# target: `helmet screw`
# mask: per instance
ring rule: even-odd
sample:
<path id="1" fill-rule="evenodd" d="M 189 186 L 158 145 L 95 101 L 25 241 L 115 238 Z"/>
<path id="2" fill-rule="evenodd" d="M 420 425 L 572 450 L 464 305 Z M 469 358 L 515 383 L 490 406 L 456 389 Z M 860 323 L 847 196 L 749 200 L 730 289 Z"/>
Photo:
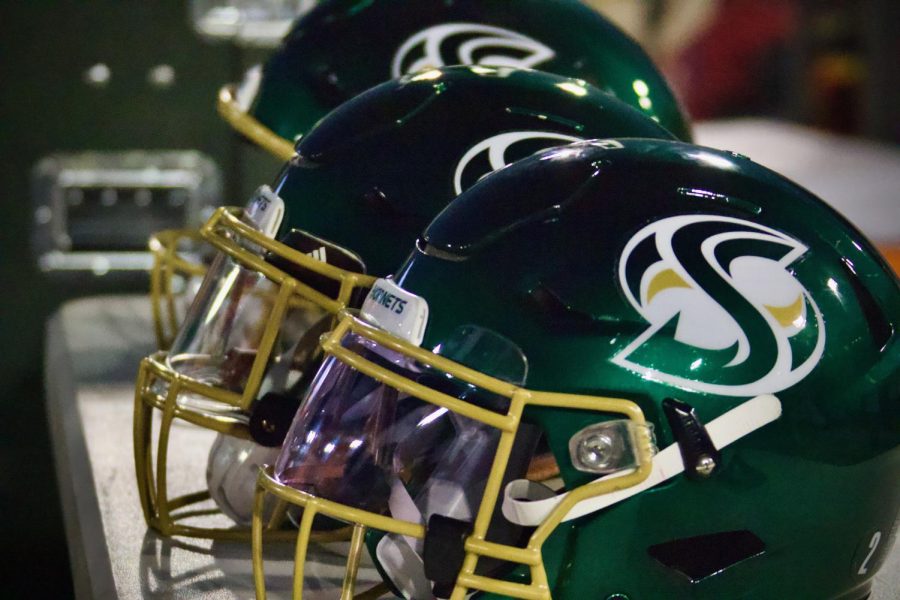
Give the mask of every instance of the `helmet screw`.
<path id="1" fill-rule="evenodd" d="M 714 459 L 708 455 L 704 454 L 699 457 L 695 466 L 696 473 L 704 477 L 710 476 L 716 467 L 717 465 Z"/>
<path id="2" fill-rule="evenodd" d="M 273 433 L 276 429 L 276 425 L 268 420 L 266 419 L 262 419 L 261 424 L 261 428 L 267 433 Z"/>
<path id="3" fill-rule="evenodd" d="M 609 436 L 601 434 L 595 434 L 583 439 L 579 449 L 579 457 L 583 465 L 593 469 L 601 469 L 609 466 L 612 459 L 613 449 L 614 445 Z"/>

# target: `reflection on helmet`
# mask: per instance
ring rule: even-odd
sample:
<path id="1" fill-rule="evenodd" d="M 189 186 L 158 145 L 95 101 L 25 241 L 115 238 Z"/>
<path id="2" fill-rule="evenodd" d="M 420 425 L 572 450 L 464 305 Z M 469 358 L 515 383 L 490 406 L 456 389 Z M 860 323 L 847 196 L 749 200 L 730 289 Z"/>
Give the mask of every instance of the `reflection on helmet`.
<path id="1" fill-rule="evenodd" d="M 274 467 L 260 475 L 255 512 L 270 495 L 353 526 L 395 592 L 405 597 L 500 598 L 787 597 L 864 598 L 890 547 L 900 505 L 897 419 L 900 409 L 900 282 L 862 234 L 810 193 L 742 157 L 670 141 L 620 139 L 584 142 L 540 153 L 489 175 L 458 198 L 432 222 L 394 280 L 375 284 L 411 306 L 428 306 L 421 347 L 409 342 L 381 295 L 370 294 L 358 318 L 348 313 L 323 343 L 327 357 L 309 390 Z M 444 350 L 461 326 L 504 339 L 528 362 L 523 383 L 512 384 L 491 372 L 489 352 L 447 357 Z M 527 481 L 523 465 L 535 445 L 519 445 L 526 425 L 540 432 L 559 467 L 559 482 Z M 261 543 L 254 543 L 256 584 L 263 589 Z M 453 442 L 486 432 L 462 457 Z M 300 552 L 294 577 L 302 577 L 304 555 Z M 661 450 L 652 454 L 651 425 Z M 723 324 L 711 332 L 704 317 Z"/>
<path id="2" fill-rule="evenodd" d="M 219 96 L 219 112 L 239 132 L 284 161 L 292 157 L 294 142 L 333 108 L 382 82 L 416 72 L 454 65 L 535 69 L 583 80 L 611 94 L 655 120 L 681 139 L 690 139 L 689 126 L 665 80 L 638 44 L 592 9 L 575 0 L 521 0 L 513 12 L 503 0 L 456 3 L 433 0 L 406 1 L 374 0 L 362 6 L 354 0 L 336 0 L 321 5 L 297 21 L 279 49 L 263 66 L 250 69 L 240 86 L 225 86 Z"/>
<path id="3" fill-rule="evenodd" d="M 341 309 L 358 305 L 374 278 L 365 273 L 386 274 L 400 261 L 417 234 L 461 190 L 472 186 L 486 173 L 536 151 L 587 136 L 612 135 L 671 138 L 664 128 L 622 103 L 582 82 L 533 71 L 456 67 L 426 73 L 382 84 L 335 110 L 298 143 L 298 156 L 287 165 L 272 189 L 262 188 L 245 211 L 221 208 L 203 229 L 203 237 L 219 251 L 169 352 L 146 360 L 137 387 L 135 444 L 141 493 L 149 523 L 171 534 L 204 535 L 202 527 L 181 528 L 166 511 L 165 467 L 171 424 L 180 421 L 269 446 L 280 445 L 303 393 L 322 359 L 315 343 Z M 151 460 L 151 414 L 154 407 L 163 412 L 155 470 Z M 214 466 L 225 462 L 210 458 Z"/>
<path id="4" fill-rule="evenodd" d="M 324 3 L 297 21 L 279 49 L 264 64 L 248 70 L 241 83 L 224 86 L 218 95 L 218 112 L 238 133 L 282 162 L 293 158 L 295 143 L 331 110 L 373 86 L 393 78 L 447 65 L 468 64 L 479 67 L 532 68 L 580 80 L 561 84 L 575 94 L 582 93 L 581 81 L 586 81 L 650 117 L 680 139 L 690 139 L 689 125 L 667 84 L 645 52 L 623 32 L 577 0 L 519 0 L 514 11 L 506 0 L 483 0 L 468 2 L 375 0 L 361 4 L 355 0 L 338 0 Z M 172 303 L 164 286 L 161 297 L 154 294 L 154 312 L 163 315 Z M 159 253 L 157 260 L 177 260 L 178 253 Z M 176 270 L 178 265 L 156 266 L 163 273 Z M 180 263 L 190 262 L 190 257 L 182 256 Z M 167 327 L 157 319 L 157 329 Z"/>

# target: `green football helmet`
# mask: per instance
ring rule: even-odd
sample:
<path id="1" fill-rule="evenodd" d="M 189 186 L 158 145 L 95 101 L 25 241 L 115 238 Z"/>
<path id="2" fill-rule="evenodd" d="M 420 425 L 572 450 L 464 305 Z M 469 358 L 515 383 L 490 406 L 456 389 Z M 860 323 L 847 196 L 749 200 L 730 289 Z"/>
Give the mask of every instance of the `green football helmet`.
<path id="1" fill-rule="evenodd" d="M 218 111 L 237 132 L 282 162 L 293 157 L 295 141 L 333 108 L 381 82 L 426 68 L 457 64 L 532 68 L 585 80 L 629 104 L 660 123 L 680 139 L 690 140 L 689 124 L 667 84 L 644 51 L 624 33 L 578 0 L 519 0 L 513 5 L 507 0 L 375 0 L 367 3 L 356 0 L 329 0 L 297 21 L 281 46 L 264 65 L 250 68 L 241 84 L 224 86 L 218 96 Z M 198 234 L 194 231 L 166 232 L 150 243 L 156 259 L 151 278 L 151 299 L 159 348 L 168 349 L 195 288 L 196 273 L 204 270 L 186 251 L 197 248 Z"/>
<path id="2" fill-rule="evenodd" d="M 166 484 L 169 439 L 179 421 L 199 426 L 198 440 L 182 442 L 194 448 L 209 446 L 209 431 L 221 434 L 209 459 L 207 486 L 218 506 L 236 522 L 249 522 L 257 464 L 272 461 L 297 406 L 300 392 L 317 369 L 319 336 L 331 327 L 334 315 L 347 306 L 358 306 L 375 277 L 387 275 L 402 260 L 416 235 L 445 205 L 487 173 L 542 149 L 602 135 L 672 138 L 664 128 L 627 105 L 581 81 L 535 71 L 480 67 L 455 67 L 425 71 L 377 86 L 333 111 L 297 144 L 297 156 L 287 164 L 272 189 L 262 188 L 246 209 L 222 208 L 208 221 L 201 234 L 220 253 L 208 273 L 170 351 L 146 358 L 136 384 L 135 453 L 140 493 L 148 524 L 168 535 L 245 537 L 248 532 L 228 529 L 228 522 L 211 528 L 177 522 L 177 512 L 207 499 L 207 491 L 172 499 Z M 158 410 L 163 416 L 153 465 L 153 413 Z"/>
<path id="3" fill-rule="evenodd" d="M 381 82 L 426 69 L 452 65 L 470 65 L 537 69 L 587 81 L 656 120 L 680 139 L 690 140 L 689 124 L 663 77 L 639 45 L 607 20 L 577 0 L 518 0 L 513 7 L 507 0 L 371 0 L 327 0 L 296 22 L 278 51 L 262 66 L 249 70 L 242 84 L 223 87 L 218 104 L 221 115 L 239 132 L 284 161 L 293 157 L 295 141 L 329 110 Z"/>
<path id="4" fill-rule="evenodd" d="M 396 593 L 408 598 L 533 598 L 537 599 L 776 598 L 864 599 L 894 539 L 900 500 L 900 283 L 881 256 L 853 226 L 809 192 L 741 156 L 669 140 L 592 140 L 546 151 L 489 175 L 450 204 L 424 231 L 413 254 L 392 278 L 377 280 L 358 314 L 347 311 L 322 343 L 327 355 L 301 406 L 273 468 L 260 474 L 257 507 L 269 493 L 308 512 L 299 533 L 301 550 L 314 515 L 326 515 L 354 526 L 354 540 L 366 539 L 371 556 Z M 553 452 L 561 479 L 541 482 L 525 479 L 531 453 L 542 445 Z M 254 538 L 257 589 L 264 587 L 260 539 Z M 302 552 L 294 575 L 302 577 Z M 263 531 L 257 510 L 253 529 Z"/>

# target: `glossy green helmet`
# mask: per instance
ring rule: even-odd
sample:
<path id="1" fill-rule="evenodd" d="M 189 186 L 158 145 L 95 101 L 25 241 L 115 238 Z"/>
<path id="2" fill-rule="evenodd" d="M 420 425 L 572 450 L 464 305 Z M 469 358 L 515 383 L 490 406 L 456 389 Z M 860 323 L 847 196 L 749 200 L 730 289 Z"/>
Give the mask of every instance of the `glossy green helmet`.
<path id="1" fill-rule="evenodd" d="M 896 534 L 900 488 L 900 283 L 871 244 L 849 223 L 809 192 L 743 157 L 675 141 L 593 140 L 543 152 L 493 173 L 455 200 L 432 222 L 395 278 L 376 281 L 358 316 L 348 312 L 322 344 L 328 354 L 271 470 L 260 477 L 261 490 L 370 531 L 369 550 L 388 582 L 405 597 L 494 598 L 616 599 L 697 598 L 865 598 Z M 531 453 L 542 445 L 553 452 L 560 479 L 534 482 L 524 477 Z"/>
<path id="2" fill-rule="evenodd" d="M 224 435 L 228 440 L 251 439 L 260 444 L 237 449 L 220 441 L 208 474 L 214 499 L 235 521 L 248 520 L 255 474 L 251 467 L 274 457 L 299 400 L 287 390 L 302 390 L 315 371 L 318 339 L 342 308 L 358 305 L 376 276 L 391 274 L 420 230 L 454 197 L 489 172 L 539 150 L 605 134 L 672 138 L 664 128 L 625 104 L 583 82 L 541 72 L 481 67 L 457 67 L 425 71 L 377 86 L 333 111 L 297 144 L 297 156 L 287 164 L 271 189 L 263 187 L 244 210 L 222 207 L 203 228 L 203 237 L 222 253 L 210 269 L 170 351 L 145 359 L 137 384 L 135 442 L 139 486 L 148 523 L 166 534 L 239 537 L 243 533 L 178 524 L 168 506 L 185 507 L 186 498 L 170 499 L 165 486 L 165 459 L 152 464 L 151 416 L 155 408 L 165 415 L 156 456 L 165 457 L 172 420 L 176 418 Z M 190 442 L 196 447 L 208 447 L 209 440 Z M 203 500 L 204 494 L 186 497 Z"/>
<path id="3" fill-rule="evenodd" d="M 456 64 L 532 68 L 585 80 L 650 116 L 682 140 L 690 137 L 688 124 L 665 81 L 644 52 L 633 40 L 592 10 L 575 0 L 470 0 L 447 2 L 442 0 L 338 0 L 325 2 L 298 20 L 284 42 L 264 66 L 249 69 L 241 86 L 227 85 L 219 92 L 218 111 L 239 133 L 283 162 L 293 157 L 295 141 L 333 108 L 381 82 L 418 70 Z M 151 298 L 158 344 L 163 350 L 169 346 L 183 315 L 184 300 L 194 293 L 189 279 L 205 270 L 178 248 L 187 249 L 198 240 L 194 232 L 165 232 L 150 243 L 156 259 L 152 273 Z M 260 158 L 254 154 L 244 157 L 251 162 Z"/>
<path id="4" fill-rule="evenodd" d="M 576 0 L 463 0 L 448 2 L 444 0 L 329 0 L 297 21 L 278 51 L 260 68 L 251 69 L 240 86 L 227 86 L 219 93 L 219 111 L 238 131 L 285 161 L 293 155 L 294 141 L 332 108 L 381 82 L 424 69 L 460 64 L 537 69 L 587 81 L 659 122 L 680 139 L 690 139 L 689 126 L 668 85 L 639 45 L 593 10 Z"/>

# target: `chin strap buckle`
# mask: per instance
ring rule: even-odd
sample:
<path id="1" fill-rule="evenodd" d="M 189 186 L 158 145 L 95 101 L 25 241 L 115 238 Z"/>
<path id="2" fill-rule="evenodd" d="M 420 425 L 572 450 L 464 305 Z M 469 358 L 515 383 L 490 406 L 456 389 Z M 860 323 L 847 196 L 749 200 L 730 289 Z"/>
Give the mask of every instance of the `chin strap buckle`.
<path id="1" fill-rule="evenodd" d="M 423 556 L 425 575 L 433 584 L 433 593 L 436 598 L 449 598 L 452 592 L 459 574 L 462 568 L 466 552 L 464 547 L 466 538 L 471 534 L 472 526 L 470 522 L 458 520 L 434 513 L 429 519 L 424 542 Z"/>
<path id="2" fill-rule="evenodd" d="M 704 479 L 709 477 L 718 469 L 721 462 L 721 454 L 713 442 L 708 431 L 698 417 L 694 408 L 688 403 L 669 398 L 663 401 L 662 406 L 680 451 L 686 475 L 692 479 Z"/>
<path id="3" fill-rule="evenodd" d="M 299 401 L 285 394 L 269 392 L 252 405 L 249 423 L 249 429 L 251 437 L 256 443 L 266 447 L 276 447 L 281 446 L 287 434 L 294 417 L 299 407 Z"/>

